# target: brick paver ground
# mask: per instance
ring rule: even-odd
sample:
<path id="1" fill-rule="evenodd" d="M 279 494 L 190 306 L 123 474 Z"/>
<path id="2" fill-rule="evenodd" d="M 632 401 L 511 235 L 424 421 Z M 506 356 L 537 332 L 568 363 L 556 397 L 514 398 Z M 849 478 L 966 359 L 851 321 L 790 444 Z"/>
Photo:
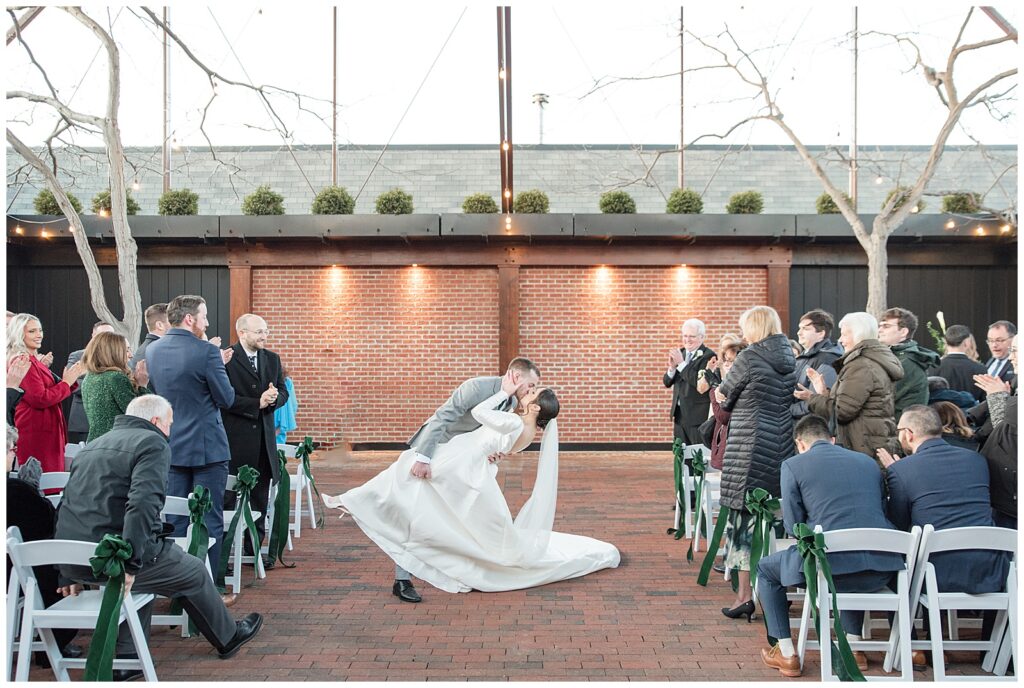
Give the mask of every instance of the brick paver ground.
<path id="1" fill-rule="evenodd" d="M 624 557 L 621 567 L 531 590 L 451 595 L 422 584 L 423 604 L 404 604 L 390 594 L 394 566 L 350 520 L 331 517 L 324 530 L 304 530 L 291 556 L 297 568 L 270 570 L 267 580 L 248 584 L 232 611 L 237 616 L 256 610 L 266 615 L 265 629 L 232 660 L 222 662 L 202 638 L 181 639 L 174 630 L 154 628 L 151 646 L 160 680 L 338 681 L 347 680 L 701 680 L 724 681 L 781 679 L 778 673 L 763 666 L 757 653 L 765 643 L 763 623 L 727 620 L 718 610 L 731 602 L 732 592 L 719 577 L 703 588 L 695 584 L 696 566 L 685 563 L 686 540 L 676 541 L 665 533 L 672 519 L 671 459 L 667 452 L 564 453 L 561 458 L 557 529 L 607 540 L 618 546 Z M 323 492 L 335 494 L 365 481 L 395 458 L 395 452 L 369 452 L 343 457 L 337 454 L 314 462 L 315 474 Z M 525 454 L 503 462 L 499 475 L 513 514 L 525 500 L 532 485 L 536 454 Z M 972 653 L 956 653 L 965 663 L 953 666 L 953 672 L 975 673 Z M 810 653 L 805 677 L 818 676 L 817 654 Z M 33 669 L 33 680 L 52 680 L 52 672 Z M 880 664 L 881 655 L 872 655 L 873 666 Z M 930 679 L 931 671 L 914 678 Z"/>

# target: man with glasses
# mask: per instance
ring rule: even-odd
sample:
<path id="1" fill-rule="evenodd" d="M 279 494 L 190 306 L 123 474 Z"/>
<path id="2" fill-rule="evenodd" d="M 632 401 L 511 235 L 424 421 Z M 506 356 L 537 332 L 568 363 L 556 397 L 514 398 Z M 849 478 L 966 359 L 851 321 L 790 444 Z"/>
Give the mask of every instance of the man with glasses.
<path id="1" fill-rule="evenodd" d="M 894 401 L 895 419 L 899 420 L 904 410 L 911 405 L 928 403 L 929 394 L 927 370 L 938 365 L 940 361 L 938 353 L 919 345 L 913 338 L 918 326 L 918 320 L 914 313 L 906 309 L 895 307 L 885 311 L 879 319 L 878 340 L 883 344 L 890 347 L 903 368 L 904 376 L 895 383 Z"/>
<path id="2" fill-rule="evenodd" d="M 691 318 L 685 321 L 681 328 L 682 347 L 669 351 L 669 367 L 663 378 L 663 385 L 674 389 L 670 414 L 674 424 L 674 438 L 682 439 L 684 445 L 702 445 L 698 427 L 709 417 L 710 400 L 706 391 L 702 394 L 697 387 L 700 372 L 706 368 L 713 355 L 710 349 L 703 345 L 705 334 L 705 324 L 699 320 Z"/>
<path id="3" fill-rule="evenodd" d="M 992 355 L 986 364 L 988 374 L 999 378 L 1006 382 L 1010 382 L 1015 374 L 1014 368 L 1009 358 L 1009 350 L 1011 342 L 1016 333 L 1016 327 L 1012 322 L 1005 320 L 999 320 L 989 326 L 987 337 L 987 344 Z"/>
<path id="4" fill-rule="evenodd" d="M 286 403 L 288 396 L 279 355 L 265 348 L 270 331 L 264 319 L 254 314 L 244 314 L 236 320 L 237 343 L 232 347 L 234 354 L 225 367 L 231 385 L 235 392 L 234 404 L 221 410 L 230 449 L 230 472 L 236 475 L 242 466 L 247 465 L 259 470 L 259 479 L 251 495 L 250 505 L 253 510 L 261 512 L 256 524 L 260 542 L 264 540 L 270 484 L 279 480 L 279 464 L 277 459 L 274 411 Z M 235 505 L 235 492 L 230 492 L 225 498 L 225 508 L 232 509 Z M 274 561 L 265 558 L 265 568 L 273 568 Z M 247 539 L 245 545 L 247 551 L 251 546 Z"/>

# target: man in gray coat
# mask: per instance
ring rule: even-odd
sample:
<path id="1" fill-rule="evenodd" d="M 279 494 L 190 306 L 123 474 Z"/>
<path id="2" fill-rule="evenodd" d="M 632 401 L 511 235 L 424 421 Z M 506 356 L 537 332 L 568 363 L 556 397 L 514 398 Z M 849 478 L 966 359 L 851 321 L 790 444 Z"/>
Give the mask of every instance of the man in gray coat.
<path id="1" fill-rule="evenodd" d="M 125 563 L 125 589 L 141 593 L 153 593 L 178 599 L 198 629 L 225 659 L 234 655 L 241 646 L 257 634 L 262 624 L 262 615 L 253 612 L 237 623 L 231 618 L 204 564 L 164 537 L 160 515 L 165 499 L 165 487 L 171 456 L 168 439 L 173 419 L 172 408 L 167 400 L 156 395 L 145 395 L 130 402 L 124 415 L 116 416 L 112 430 L 83 449 L 72 466 L 59 510 L 55 538 L 98 543 L 107 533 L 120 534 L 132 547 L 131 557 Z M 135 656 L 135 649 L 127 624 L 121 624 L 116 650 L 119 658 Z M 71 580 L 93 582 L 92 571 L 86 567 L 60 567 L 64 577 Z M 152 613 L 152 603 L 141 610 L 140 617 L 147 634 Z M 115 680 L 129 680 L 142 675 L 140 671 L 115 671 Z M 64 595 L 77 594 L 78 585 L 68 585 L 60 590 Z"/>
<path id="2" fill-rule="evenodd" d="M 429 480 L 431 476 L 430 463 L 437 446 L 460 434 L 475 430 L 481 426 L 472 415 L 473 408 L 501 390 L 503 375 L 470 378 L 461 384 L 408 441 L 410 448 L 416 452 L 417 456 L 410 473 L 416 477 Z M 539 383 L 540 371 L 529 359 L 518 357 L 509 362 L 508 372 L 518 386 L 514 395 L 496 408 L 503 411 L 512 411 L 519 400 Z M 396 574 L 392 593 L 403 601 L 417 603 L 422 599 L 412 584 L 410 573 L 396 565 Z M 501 455 L 492 455 L 489 459 L 494 462 L 500 459 Z"/>

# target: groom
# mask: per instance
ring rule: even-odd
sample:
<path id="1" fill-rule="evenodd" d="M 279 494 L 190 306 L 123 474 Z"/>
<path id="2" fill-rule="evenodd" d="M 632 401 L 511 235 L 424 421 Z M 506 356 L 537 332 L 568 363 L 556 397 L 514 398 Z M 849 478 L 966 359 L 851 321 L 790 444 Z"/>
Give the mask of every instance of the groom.
<path id="1" fill-rule="evenodd" d="M 472 431 L 481 426 L 470 413 L 474 407 L 494 395 L 501 389 L 503 376 L 487 376 L 472 378 L 462 383 L 447 400 L 408 441 L 409 446 L 417 455 L 410 472 L 415 477 L 428 480 L 432 477 L 430 463 L 437 446 L 450 440 L 453 436 Z M 503 411 L 511 411 L 522 398 L 540 382 L 540 371 L 529 359 L 518 357 L 509 362 L 508 372 L 517 386 L 515 394 L 496 408 Z M 396 564 L 396 571 L 393 594 L 406 602 L 419 603 L 422 598 L 414 587 L 409 573 Z M 492 463 L 500 459 L 500 454 L 489 457 Z"/>

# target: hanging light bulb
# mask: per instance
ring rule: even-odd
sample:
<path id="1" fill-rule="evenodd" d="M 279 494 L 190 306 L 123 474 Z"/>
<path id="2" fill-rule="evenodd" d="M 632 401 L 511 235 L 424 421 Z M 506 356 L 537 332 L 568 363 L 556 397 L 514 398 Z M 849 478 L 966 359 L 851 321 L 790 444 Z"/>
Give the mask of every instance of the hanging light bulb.
<path id="1" fill-rule="evenodd" d="M 132 186 L 132 190 L 135 191 L 139 191 L 140 188 L 140 184 L 137 178 L 133 181 Z"/>
<path id="2" fill-rule="evenodd" d="M 945 224 L 945 228 L 948 229 L 954 229 L 956 224 L 954 220 L 950 219 Z"/>
<path id="3" fill-rule="evenodd" d="M 15 233 L 19 235 L 24 235 L 25 231 L 23 227 L 19 225 L 15 227 Z"/>
<path id="4" fill-rule="evenodd" d="M 511 197 L 511 192 L 509 189 L 505 189 L 504 192 L 504 197 L 507 199 Z"/>
<path id="5" fill-rule="evenodd" d="M 880 175 L 876 177 L 875 182 L 876 185 L 880 185 L 882 184 L 884 180 L 882 176 Z"/>
<path id="6" fill-rule="evenodd" d="M 106 217 L 108 213 L 106 209 L 104 208 L 100 208 L 97 214 L 101 217 Z"/>
<path id="7" fill-rule="evenodd" d="M 975 231 L 976 235 L 981 236 L 985 236 L 985 232 L 984 227 L 980 225 L 976 227 Z"/>
<path id="8" fill-rule="evenodd" d="M 49 239 L 49 233 L 46 229 L 42 229 L 40 233 L 40 236 L 45 239 Z"/>
<path id="9" fill-rule="evenodd" d="M 1005 224 L 1000 227 L 1000 231 L 1003 233 L 1007 233 L 1010 232 L 1011 228 L 1009 224 Z"/>
<path id="10" fill-rule="evenodd" d="M 506 72 L 504 67 L 499 68 L 499 79 L 505 79 L 506 77 Z"/>
<path id="11" fill-rule="evenodd" d="M 502 145 L 502 149 L 505 151 L 508 151 L 509 149 L 509 144 L 507 141 L 503 141 Z"/>

